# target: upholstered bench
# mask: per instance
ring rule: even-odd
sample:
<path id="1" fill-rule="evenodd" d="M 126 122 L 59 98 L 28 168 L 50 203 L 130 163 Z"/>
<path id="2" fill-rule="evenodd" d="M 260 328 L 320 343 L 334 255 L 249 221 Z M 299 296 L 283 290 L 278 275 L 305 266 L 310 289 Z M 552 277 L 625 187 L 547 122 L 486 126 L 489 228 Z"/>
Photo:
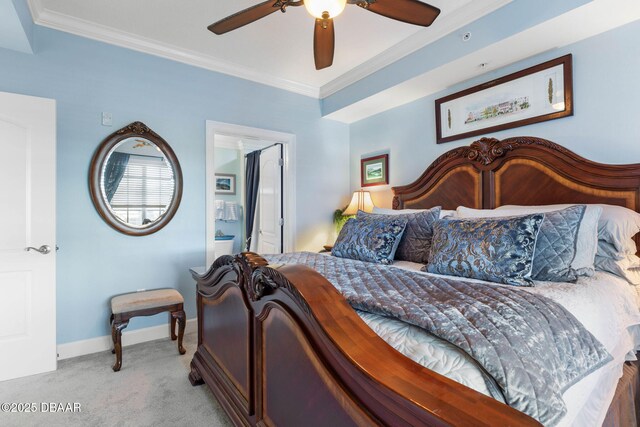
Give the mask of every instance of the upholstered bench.
<path id="1" fill-rule="evenodd" d="M 178 350 L 180 354 L 185 354 L 186 350 L 182 346 L 185 324 L 185 313 L 183 309 L 183 298 L 179 292 L 174 289 L 159 289 L 129 293 L 116 296 L 111 299 L 111 312 L 110 321 L 112 332 L 112 338 L 114 346 L 112 353 L 116 353 L 116 363 L 112 366 L 115 372 L 120 370 L 122 363 L 122 350 L 121 339 L 122 331 L 128 324 L 130 319 L 137 316 L 151 316 L 166 311 L 170 312 L 170 335 L 172 340 L 178 340 Z M 178 334 L 175 333 L 176 321 L 178 325 Z"/>

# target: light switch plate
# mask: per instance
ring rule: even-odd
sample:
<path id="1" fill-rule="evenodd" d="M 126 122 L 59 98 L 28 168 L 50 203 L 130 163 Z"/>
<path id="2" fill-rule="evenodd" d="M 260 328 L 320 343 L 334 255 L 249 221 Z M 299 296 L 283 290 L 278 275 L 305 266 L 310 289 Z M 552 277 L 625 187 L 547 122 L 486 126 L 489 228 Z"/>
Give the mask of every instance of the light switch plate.
<path id="1" fill-rule="evenodd" d="M 103 112 L 102 115 L 102 125 L 105 126 L 112 126 L 112 113 L 107 112 Z"/>

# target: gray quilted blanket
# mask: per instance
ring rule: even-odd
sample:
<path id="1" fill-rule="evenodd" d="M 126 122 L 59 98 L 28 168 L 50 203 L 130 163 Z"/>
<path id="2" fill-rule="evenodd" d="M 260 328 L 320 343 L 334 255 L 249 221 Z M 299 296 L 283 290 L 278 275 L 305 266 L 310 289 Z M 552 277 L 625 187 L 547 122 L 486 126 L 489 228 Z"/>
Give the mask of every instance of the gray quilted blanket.
<path id="1" fill-rule="evenodd" d="M 552 300 L 517 287 L 464 281 L 457 278 L 443 278 L 403 269 L 313 253 L 301 253 L 266 256 L 271 264 L 301 264 L 311 267 L 327 278 L 343 295 L 354 308 L 384 316 L 392 317 L 423 328 L 430 333 L 455 345 L 475 359 L 495 380 L 509 405 L 533 417 L 545 425 L 555 425 L 567 411 L 561 394 L 569 387 L 610 360 L 611 356 L 571 313 Z"/>

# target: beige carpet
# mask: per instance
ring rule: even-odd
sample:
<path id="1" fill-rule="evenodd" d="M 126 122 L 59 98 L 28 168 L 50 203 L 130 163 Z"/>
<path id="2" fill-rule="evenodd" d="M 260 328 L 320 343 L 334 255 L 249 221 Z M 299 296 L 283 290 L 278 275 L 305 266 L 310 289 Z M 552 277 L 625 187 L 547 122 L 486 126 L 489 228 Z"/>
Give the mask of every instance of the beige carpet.
<path id="1" fill-rule="evenodd" d="M 165 339 L 131 346 L 123 348 L 123 365 L 120 372 L 114 373 L 111 368 L 115 358 L 110 351 L 59 361 L 57 371 L 9 381 L 0 382 L 0 402 L 35 403 L 38 408 L 38 413 L 10 413 L 0 412 L 0 426 L 215 426 L 232 426 L 230 421 L 206 385 L 192 387 L 188 379 L 189 364 L 196 347 L 196 336 L 194 332 L 185 336 L 186 355 L 179 356 L 175 342 Z M 80 403 L 81 413 L 41 413 L 42 403 Z"/>

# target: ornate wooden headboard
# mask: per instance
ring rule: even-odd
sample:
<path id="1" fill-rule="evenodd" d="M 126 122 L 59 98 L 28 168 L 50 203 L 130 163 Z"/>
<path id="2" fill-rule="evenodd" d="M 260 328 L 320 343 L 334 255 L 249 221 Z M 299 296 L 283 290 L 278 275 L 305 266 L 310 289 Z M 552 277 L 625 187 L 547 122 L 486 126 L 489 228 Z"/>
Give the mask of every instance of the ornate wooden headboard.
<path id="1" fill-rule="evenodd" d="M 459 205 L 489 209 L 508 204 L 535 205 L 566 203 L 603 203 L 623 206 L 640 212 L 640 164 L 616 165 L 607 165 L 588 160 L 555 143 L 543 139 L 531 137 L 515 137 L 503 140 L 483 138 L 466 147 L 460 147 L 449 151 L 435 160 L 417 180 L 409 185 L 394 187 L 393 209 L 412 208 L 424 208 L 439 205 L 446 209 L 454 209 Z"/>
<path id="2" fill-rule="evenodd" d="M 543 205 L 565 203 L 602 203 L 622 206 L 640 212 L 640 164 L 610 165 L 590 161 L 551 141 L 532 137 L 516 137 L 503 140 L 484 138 L 474 142 L 469 146 L 453 149 L 436 159 L 415 182 L 405 186 L 394 187 L 393 209 L 414 208 L 426 208 L 439 205 L 446 209 L 454 209 L 459 205 L 481 209 L 490 209 L 503 205 Z M 640 238 L 636 235 L 636 244 L 640 243 Z"/>

